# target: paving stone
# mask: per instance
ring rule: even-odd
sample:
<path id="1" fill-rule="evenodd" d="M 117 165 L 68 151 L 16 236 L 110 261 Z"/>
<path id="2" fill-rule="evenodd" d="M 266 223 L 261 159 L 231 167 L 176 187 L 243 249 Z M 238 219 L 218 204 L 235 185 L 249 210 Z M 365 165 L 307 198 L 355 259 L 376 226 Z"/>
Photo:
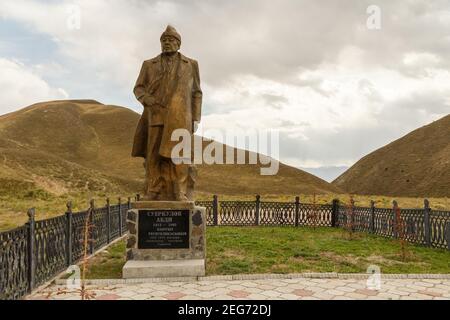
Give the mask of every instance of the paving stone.
<path id="1" fill-rule="evenodd" d="M 317 285 L 318 287 L 326 289 L 332 289 L 336 287 L 336 284 L 331 281 L 328 283 L 321 283 Z"/>
<path id="2" fill-rule="evenodd" d="M 357 293 L 368 296 L 376 296 L 378 293 L 378 291 L 366 289 L 358 289 L 354 292 Z"/>
<path id="3" fill-rule="evenodd" d="M 264 291 L 261 291 L 261 294 L 266 296 L 270 298 L 274 298 L 280 296 L 281 294 L 280 292 L 272 290 L 268 290 Z"/>
<path id="4" fill-rule="evenodd" d="M 144 294 L 148 294 L 153 292 L 155 291 L 157 291 L 151 288 L 139 288 L 141 289 L 137 289 L 136 292 L 139 293 Z"/>
<path id="5" fill-rule="evenodd" d="M 212 291 L 208 291 L 210 292 L 203 291 L 205 292 L 200 292 L 196 294 L 195 295 L 202 298 L 209 299 L 210 299 L 218 295 L 220 295 L 223 293 L 219 293 Z"/>
<path id="6" fill-rule="evenodd" d="M 415 286 L 417 288 L 412 288 L 407 286 L 403 286 L 402 288 L 401 286 L 401 290 L 407 292 L 414 293 L 412 292 L 417 292 L 418 290 L 422 290 L 425 288 L 421 287 Z"/>
<path id="7" fill-rule="evenodd" d="M 279 297 L 285 300 L 296 300 L 300 297 L 299 296 L 289 293 L 282 293 Z"/>
<path id="8" fill-rule="evenodd" d="M 398 300 L 400 297 L 397 295 L 385 292 L 382 292 L 378 294 L 378 296 L 388 300 Z"/>
<path id="9" fill-rule="evenodd" d="M 219 295 L 215 297 L 215 300 L 231 300 L 235 299 L 231 296 L 225 294 L 223 295 Z"/>
<path id="10" fill-rule="evenodd" d="M 338 279 L 327 274 L 319 275 L 308 274 L 302 277 L 297 275 L 245 275 L 229 276 L 221 278 L 202 277 L 200 281 L 189 279 L 174 281 L 167 279 L 158 279 L 158 282 L 141 282 L 146 280 L 139 279 L 115 284 L 113 280 L 100 281 L 88 286 L 89 291 L 97 293 L 95 299 L 101 300 L 148 299 L 162 300 L 169 299 L 188 299 L 192 300 L 205 299 L 237 300 L 244 299 L 306 299 L 310 300 L 325 299 L 423 299 L 450 300 L 450 280 L 427 278 L 436 275 L 401 275 L 387 276 L 382 282 L 380 291 L 368 289 L 364 277 L 347 275 Z M 79 294 L 68 293 L 56 295 L 58 287 L 65 291 L 65 285 L 53 285 L 41 291 L 27 297 L 26 300 L 41 299 L 46 299 L 48 293 L 52 293 L 50 300 L 80 300 Z M 323 276 L 323 278 L 311 278 L 314 276 Z"/>
<path id="11" fill-rule="evenodd" d="M 346 286 L 357 289 L 362 289 L 366 288 L 366 285 L 361 283 L 350 283 Z"/>
<path id="12" fill-rule="evenodd" d="M 261 293 L 259 292 L 264 291 L 258 288 L 253 287 L 251 288 L 246 287 L 245 290 L 246 291 L 250 293 Z M 291 290 L 289 292 L 293 290 L 291 288 Z"/>
<path id="13" fill-rule="evenodd" d="M 367 295 L 365 295 L 353 292 L 349 292 L 351 293 L 347 293 L 344 295 L 353 299 L 366 299 L 367 297 Z"/>
<path id="14" fill-rule="evenodd" d="M 339 296 L 335 296 L 331 299 L 334 300 L 353 300 L 352 298 L 341 295 L 337 295 Z"/>
<path id="15" fill-rule="evenodd" d="M 450 284 L 437 284 L 433 287 L 433 291 L 434 289 L 438 289 L 442 290 L 443 293 L 449 293 L 450 291 Z"/>
<path id="16" fill-rule="evenodd" d="M 426 295 L 419 293 L 412 293 L 411 292 L 410 297 L 422 299 L 432 299 L 432 296 L 428 295 Z"/>
<path id="17" fill-rule="evenodd" d="M 325 289 L 317 286 L 309 286 L 304 289 L 309 290 L 310 290 L 314 292 L 321 292 L 325 291 Z"/>
<path id="18" fill-rule="evenodd" d="M 150 298 L 153 298 L 153 296 L 148 294 L 137 294 L 139 295 L 132 296 L 131 299 L 134 300 L 146 300 Z"/>
<path id="19" fill-rule="evenodd" d="M 331 295 L 324 292 L 317 292 L 313 294 L 313 297 L 316 297 L 322 300 L 329 300 L 333 298 L 334 296 L 335 295 Z"/>
<path id="20" fill-rule="evenodd" d="M 338 286 L 340 287 L 336 287 L 336 291 L 337 290 L 345 292 L 353 292 L 357 289 L 346 286 Z"/>
<path id="21" fill-rule="evenodd" d="M 304 289 L 309 286 L 308 285 L 302 284 L 297 283 L 297 284 L 292 283 L 290 284 L 289 284 L 285 287 L 292 289 L 292 290 L 297 289 Z"/>
<path id="22" fill-rule="evenodd" d="M 258 284 L 257 288 L 258 288 L 262 290 L 271 290 L 276 288 L 275 286 L 266 284 Z"/>
<path id="23" fill-rule="evenodd" d="M 385 298 L 378 296 L 369 296 L 365 299 L 368 300 L 386 300 Z"/>
<path id="24" fill-rule="evenodd" d="M 413 296 L 402 296 L 398 299 L 401 300 L 420 300 L 422 299 L 411 297 Z"/>
<path id="25" fill-rule="evenodd" d="M 233 290 L 229 292 L 228 291 L 228 295 L 234 298 L 244 298 L 250 295 L 251 294 L 247 291 L 241 290 Z"/>
<path id="26" fill-rule="evenodd" d="M 243 282 L 242 281 L 241 286 L 243 286 L 247 288 L 253 288 L 258 286 L 258 284 L 254 282 L 250 282 L 246 281 L 247 282 Z"/>
<path id="27" fill-rule="evenodd" d="M 231 284 L 233 285 L 229 285 L 228 288 L 228 289 L 233 290 L 242 290 L 246 288 L 247 287 L 245 287 L 241 285 L 235 284 Z"/>
<path id="28" fill-rule="evenodd" d="M 194 295 L 200 292 L 199 290 L 190 288 L 184 289 L 183 287 L 183 293 L 190 295 Z M 210 292 L 214 292 L 218 289 L 215 289 Z"/>
<path id="29" fill-rule="evenodd" d="M 181 297 L 177 300 L 200 300 L 202 299 L 198 296 L 194 295 L 187 295 L 182 297 Z"/>
<path id="30" fill-rule="evenodd" d="M 267 300 L 270 298 L 266 296 L 258 293 L 251 293 L 247 298 L 251 300 Z"/>
<path id="31" fill-rule="evenodd" d="M 434 286 L 434 284 L 426 282 L 420 281 L 414 281 L 413 283 L 416 285 L 423 287 L 429 287 L 429 288 Z"/>
<path id="32" fill-rule="evenodd" d="M 185 284 L 184 283 L 183 288 L 190 288 L 195 289 L 199 287 L 200 285 L 196 283 L 187 283 L 189 284 Z"/>
<path id="33" fill-rule="evenodd" d="M 201 285 L 203 286 L 199 286 L 196 288 L 195 289 L 199 291 L 206 291 L 204 292 L 208 291 L 211 291 L 211 287 L 206 285 Z"/>
<path id="34" fill-rule="evenodd" d="M 393 289 L 387 291 L 387 292 L 395 295 L 402 296 L 407 296 L 411 294 L 413 294 L 413 293 L 397 290 L 391 290 Z"/>
<path id="35" fill-rule="evenodd" d="M 442 283 L 442 280 L 436 279 L 424 279 L 420 281 L 433 284 L 438 284 Z"/>
<path id="36" fill-rule="evenodd" d="M 160 290 L 158 291 L 153 291 L 147 295 L 150 295 L 155 297 L 159 297 L 157 296 L 161 297 L 165 295 L 169 292 L 168 290 L 164 291 Z M 171 290 L 173 290 L 172 288 Z"/>
<path id="37" fill-rule="evenodd" d="M 417 293 L 426 295 L 434 297 L 442 297 L 443 295 L 442 293 L 436 292 L 436 290 L 434 287 L 433 289 L 423 290 L 419 290 Z"/>
<path id="38" fill-rule="evenodd" d="M 284 279 L 280 281 L 290 284 L 288 283 L 298 283 L 298 279 Z"/>
<path id="39" fill-rule="evenodd" d="M 163 296 L 165 298 L 169 300 L 177 300 L 184 296 L 186 296 L 187 295 L 181 292 L 172 292 L 170 293 L 169 293 Z"/>
<path id="40" fill-rule="evenodd" d="M 218 288 L 222 288 L 228 286 L 228 284 L 224 282 L 215 282 L 217 283 L 213 283 L 212 286 Z"/>
<path id="41" fill-rule="evenodd" d="M 325 291 L 326 294 L 329 294 L 335 296 L 343 296 L 346 292 L 334 289 L 329 290 Z"/>
<path id="42" fill-rule="evenodd" d="M 171 287 L 179 287 L 183 285 L 186 285 L 186 283 L 180 282 L 167 282 L 166 286 L 167 285 Z"/>
<path id="43" fill-rule="evenodd" d="M 281 293 L 290 293 L 292 292 L 292 288 L 291 288 L 287 286 L 282 286 L 280 287 L 274 289 L 274 290 Z"/>
<path id="44" fill-rule="evenodd" d="M 31 296 L 26 299 L 28 300 L 49 300 L 50 298 L 45 295 L 34 295 L 36 296 Z"/>
<path id="45" fill-rule="evenodd" d="M 314 293 L 313 291 L 309 290 L 299 289 L 295 289 L 297 290 L 292 291 L 292 294 L 302 297 L 312 296 Z"/>
<path id="46" fill-rule="evenodd" d="M 122 297 L 131 297 L 137 294 L 135 293 L 137 292 L 131 291 L 118 291 L 120 292 L 116 293 Z"/>
<path id="47" fill-rule="evenodd" d="M 116 294 L 106 294 L 104 295 L 95 296 L 97 297 L 94 299 L 99 300 L 116 300 L 120 298 L 120 296 Z"/>

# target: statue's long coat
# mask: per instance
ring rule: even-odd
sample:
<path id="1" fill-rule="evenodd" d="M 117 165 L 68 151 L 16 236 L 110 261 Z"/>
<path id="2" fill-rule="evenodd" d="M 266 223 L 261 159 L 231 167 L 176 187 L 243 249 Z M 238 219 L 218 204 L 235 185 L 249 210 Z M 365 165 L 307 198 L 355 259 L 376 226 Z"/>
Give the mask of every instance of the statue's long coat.
<path id="1" fill-rule="evenodd" d="M 179 141 L 171 141 L 171 136 L 174 129 L 185 128 L 192 134 L 192 121 L 200 121 L 201 114 L 202 92 L 200 86 L 200 81 L 199 70 L 197 61 L 186 57 L 178 52 L 179 59 L 174 82 L 169 84 L 169 88 L 164 88 L 165 84 L 162 84 L 163 74 L 162 58 L 161 55 L 149 60 L 144 61 L 134 89 L 135 96 L 144 106 L 144 111 L 139 121 L 135 134 L 132 155 L 134 157 L 147 157 L 147 144 L 150 126 L 164 126 L 162 139 L 159 152 L 161 156 L 170 158 L 172 149 Z M 147 95 L 154 99 L 155 103 L 151 106 L 146 106 L 144 102 Z"/>

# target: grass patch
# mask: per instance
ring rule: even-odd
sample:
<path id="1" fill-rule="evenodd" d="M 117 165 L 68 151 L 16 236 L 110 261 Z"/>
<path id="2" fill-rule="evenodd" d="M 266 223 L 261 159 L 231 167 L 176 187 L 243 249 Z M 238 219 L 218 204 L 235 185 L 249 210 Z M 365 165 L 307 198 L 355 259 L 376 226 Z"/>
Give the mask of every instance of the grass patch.
<path id="1" fill-rule="evenodd" d="M 370 264 L 380 266 L 382 273 L 450 273 L 450 251 L 428 248 L 407 244 L 409 255 L 404 262 L 400 253 L 400 245 L 398 241 L 364 233 L 355 233 L 351 241 L 346 231 L 338 228 L 280 227 L 208 227 L 207 232 L 207 275 L 266 273 L 325 272 L 354 273 L 365 273 Z M 120 241 L 89 261 L 88 278 L 94 279 L 113 278 L 121 278 L 121 271 L 125 261 L 125 241 Z"/>

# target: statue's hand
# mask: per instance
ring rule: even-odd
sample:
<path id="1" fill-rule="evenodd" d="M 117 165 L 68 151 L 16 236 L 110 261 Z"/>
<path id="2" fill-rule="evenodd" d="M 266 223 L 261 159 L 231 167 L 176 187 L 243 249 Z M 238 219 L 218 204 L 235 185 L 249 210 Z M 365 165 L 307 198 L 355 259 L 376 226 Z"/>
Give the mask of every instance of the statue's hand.
<path id="1" fill-rule="evenodd" d="M 144 107 L 151 107 L 156 103 L 156 99 L 151 96 L 147 95 L 146 97 L 145 95 L 144 102 Z"/>

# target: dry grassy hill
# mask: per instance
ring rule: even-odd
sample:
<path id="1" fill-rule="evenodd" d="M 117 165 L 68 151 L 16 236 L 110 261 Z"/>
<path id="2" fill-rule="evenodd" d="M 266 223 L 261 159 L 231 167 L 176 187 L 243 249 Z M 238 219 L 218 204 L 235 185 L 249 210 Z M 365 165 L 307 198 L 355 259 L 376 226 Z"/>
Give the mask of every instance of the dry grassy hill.
<path id="1" fill-rule="evenodd" d="M 450 197 L 450 114 L 446 117 L 420 128 L 364 157 L 334 181 L 334 185 L 351 193 L 420 197 Z"/>
<path id="2" fill-rule="evenodd" d="M 0 193 L 20 193 L 40 190 L 55 195 L 62 195 L 70 191 L 98 191 L 117 194 L 139 192 L 143 183 L 143 160 L 130 157 L 134 131 L 140 115 L 129 109 L 117 106 L 104 105 L 92 100 L 73 100 L 38 103 L 13 113 L 0 116 Z M 304 194 L 338 192 L 338 188 L 308 173 L 280 163 L 279 173 L 274 176 L 260 176 L 259 165 L 198 165 L 198 180 L 197 189 L 200 193 L 235 194 Z"/>

